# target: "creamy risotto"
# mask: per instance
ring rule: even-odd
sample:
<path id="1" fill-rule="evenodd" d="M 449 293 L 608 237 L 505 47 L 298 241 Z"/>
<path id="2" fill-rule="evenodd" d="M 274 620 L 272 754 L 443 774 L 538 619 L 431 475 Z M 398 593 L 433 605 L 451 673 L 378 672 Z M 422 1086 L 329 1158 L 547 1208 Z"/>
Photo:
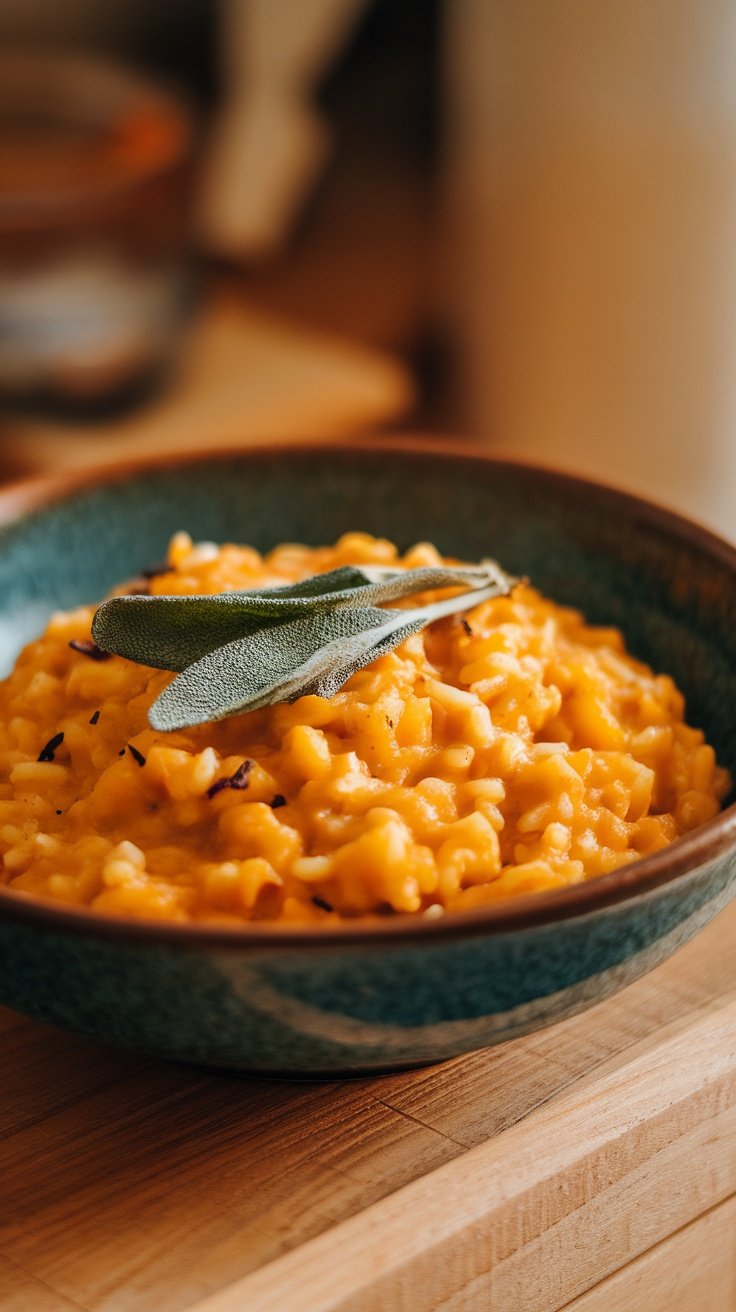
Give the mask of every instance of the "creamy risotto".
<path id="1" fill-rule="evenodd" d="M 171 675 L 100 653 L 90 641 L 91 606 L 53 616 L 44 635 L 25 649 L 0 692 L 0 851 L 4 883 L 17 891 L 128 916 L 230 923 L 254 919 L 323 923 L 375 913 L 441 914 L 592 879 L 653 852 L 715 815 L 730 784 L 701 731 L 685 724 L 683 698 L 672 680 L 629 657 L 617 629 L 594 628 L 522 583 L 511 593 L 428 627 L 354 676 L 331 699 L 309 696 L 185 731 L 158 734 L 148 726 L 148 709 Z M 196 544 L 183 532 L 171 544 L 167 565 L 145 585 L 154 594 L 209 593 L 287 583 L 346 564 L 372 563 L 410 567 L 441 563 L 435 548 L 422 543 L 400 557 L 391 543 L 352 532 L 324 549 L 283 544 L 264 556 L 245 546 Z"/>

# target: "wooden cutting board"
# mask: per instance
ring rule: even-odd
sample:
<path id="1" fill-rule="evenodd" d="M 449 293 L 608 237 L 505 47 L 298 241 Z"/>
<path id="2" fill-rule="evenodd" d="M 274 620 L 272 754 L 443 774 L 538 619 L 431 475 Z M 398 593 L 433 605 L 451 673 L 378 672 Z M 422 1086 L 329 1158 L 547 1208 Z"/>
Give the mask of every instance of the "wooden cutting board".
<path id="1" fill-rule="evenodd" d="M 0 1011 L 0 1309 L 7 1312 L 357 1312 L 458 1312 L 462 1309 L 528 1312 L 734 1312 L 736 1305 L 736 902 L 693 942 L 655 972 L 601 1005 L 541 1033 L 431 1069 L 357 1082 L 289 1083 L 212 1074 L 122 1053 Z"/>

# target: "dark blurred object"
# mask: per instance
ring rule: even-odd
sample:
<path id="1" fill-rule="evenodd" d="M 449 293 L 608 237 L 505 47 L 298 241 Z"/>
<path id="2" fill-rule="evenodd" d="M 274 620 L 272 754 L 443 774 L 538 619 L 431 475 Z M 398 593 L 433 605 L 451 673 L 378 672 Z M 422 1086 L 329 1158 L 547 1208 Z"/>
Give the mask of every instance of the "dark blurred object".
<path id="1" fill-rule="evenodd" d="M 313 92 L 313 103 L 329 133 L 330 151 L 323 176 L 308 199 L 284 249 L 262 264 L 252 263 L 231 275 L 254 306 L 399 355 L 419 377 L 419 402 L 411 417 L 424 428 L 446 429 L 455 422 L 445 396 L 447 374 L 444 324 L 437 312 L 438 225 L 439 77 L 440 0 L 373 0 Z"/>
<path id="2" fill-rule="evenodd" d="M 0 56 L 0 393 L 7 399 L 38 399 L 75 410 L 109 408 L 133 398 L 160 376 L 171 357 L 191 290 L 189 219 L 193 140 L 193 117 L 179 100 L 133 73 L 92 56 L 17 51 Z"/>
<path id="3" fill-rule="evenodd" d="M 174 3 L 156 3 L 151 0 L 0 0 L 0 48 L 38 47 L 41 41 L 45 49 L 95 52 L 172 81 L 179 87 L 183 87 L 201 104 L 215 98 L 219 83 L 215 62 L 215 45 L 220 23 L 220 0 L 178 0 Z"/>
<path id="4" fill-rule="evenodd" d="M 128 459 L 215 447 L 238 447 L 277 440 L 329 439 L 373 431 L 404 418 L 414 405 L 414 386 L 408 370 L 398 359 L 340 336 L 329 334 L 255 310 L 224 281 L 220 287 L 202 296 L 178 356 L 175 385 L 160 392 L 148 405 L 110 416 L 101 424 L 30 413 L 16 413 L 6 425 L 0 444 L 0 478 L 98 466 Z"/>

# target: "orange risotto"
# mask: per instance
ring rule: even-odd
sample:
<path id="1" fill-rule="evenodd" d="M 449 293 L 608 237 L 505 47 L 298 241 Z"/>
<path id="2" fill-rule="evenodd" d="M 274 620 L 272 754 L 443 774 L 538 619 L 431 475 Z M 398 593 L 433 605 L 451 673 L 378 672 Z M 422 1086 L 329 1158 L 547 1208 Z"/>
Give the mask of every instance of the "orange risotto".
<path id="1" fill-rule="evenodd" d="M 258 919 L 329 924 L 342 917 L 394 912 L 435 915 L 592 879 L 662 847 L 715 815 L 730 783 L 701 732 L 683 723 L 684 699 L 672 681 L 628 656 L 619 630 L 588 627 L 577 613 L 546 600 L 528 585 L 427 628 L 355 675 L 331 699 L 309 696 L 182 732 L 157 733 L 148 726 L 147 709 L 171 676 L 115 657 L 96 661 L 88 648 L 93 607 L 53 615 L 45 634 L 26 648 L 0 691 L 0 848 L 5 884 L 19 891 L 120 915 L 229 923 Z M 168 565 L 148 586 L 156 594 L 209 592 L 278 585 L 348 564 L 373 563 L 414 567 L 441 563 L 435 548 L 422 543 L 401 557 L 391 543 L 353 532 L 328 548 L 281 545 L 265 556 L 245 546 L 196 544 L 183 532 L 171 541 Z"/>

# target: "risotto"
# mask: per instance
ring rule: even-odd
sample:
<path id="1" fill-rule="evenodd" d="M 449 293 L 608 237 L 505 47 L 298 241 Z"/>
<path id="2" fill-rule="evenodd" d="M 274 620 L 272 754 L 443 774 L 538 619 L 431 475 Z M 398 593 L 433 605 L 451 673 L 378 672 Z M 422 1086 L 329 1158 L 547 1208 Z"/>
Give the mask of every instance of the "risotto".
<path id="1" fill-rule="evenodd" d="M 398 913 L 437 915 L 592 879 L 653 852 L 715 815 L 731 783 L 700 731 L 685 724 L 683 698 L 671 679 L 629 657 L 617 629 L 590 627 L 575 611 L 559 607 L 523 583 L 511 593 L 429 626 L 356 674 L 330 699 L 312 695 L 183 731 L 160 733 L 148 726 L 148 708 L 172 676 L 116 657 L 103 659 L 89 639 L 93 607 L 53 615 L 44 635 L 26 647 L 0 691 L 0 844 L 3 881 L 13 890 L 125 916 L 227 923 L 258 919 L 329 924 L 345 917 Z M 390 542 L 351 532 L 328 548 L 281 545 L 264 556 L 246 546 L 198 544 L 182 532 L 173 539 L 166 565 L 145 585 L 152 594 L 210 593 L 283 584 L 352 563 L 416 567 L 442 563 L 434 547 L 422 543 L 401 556 Z"/>

